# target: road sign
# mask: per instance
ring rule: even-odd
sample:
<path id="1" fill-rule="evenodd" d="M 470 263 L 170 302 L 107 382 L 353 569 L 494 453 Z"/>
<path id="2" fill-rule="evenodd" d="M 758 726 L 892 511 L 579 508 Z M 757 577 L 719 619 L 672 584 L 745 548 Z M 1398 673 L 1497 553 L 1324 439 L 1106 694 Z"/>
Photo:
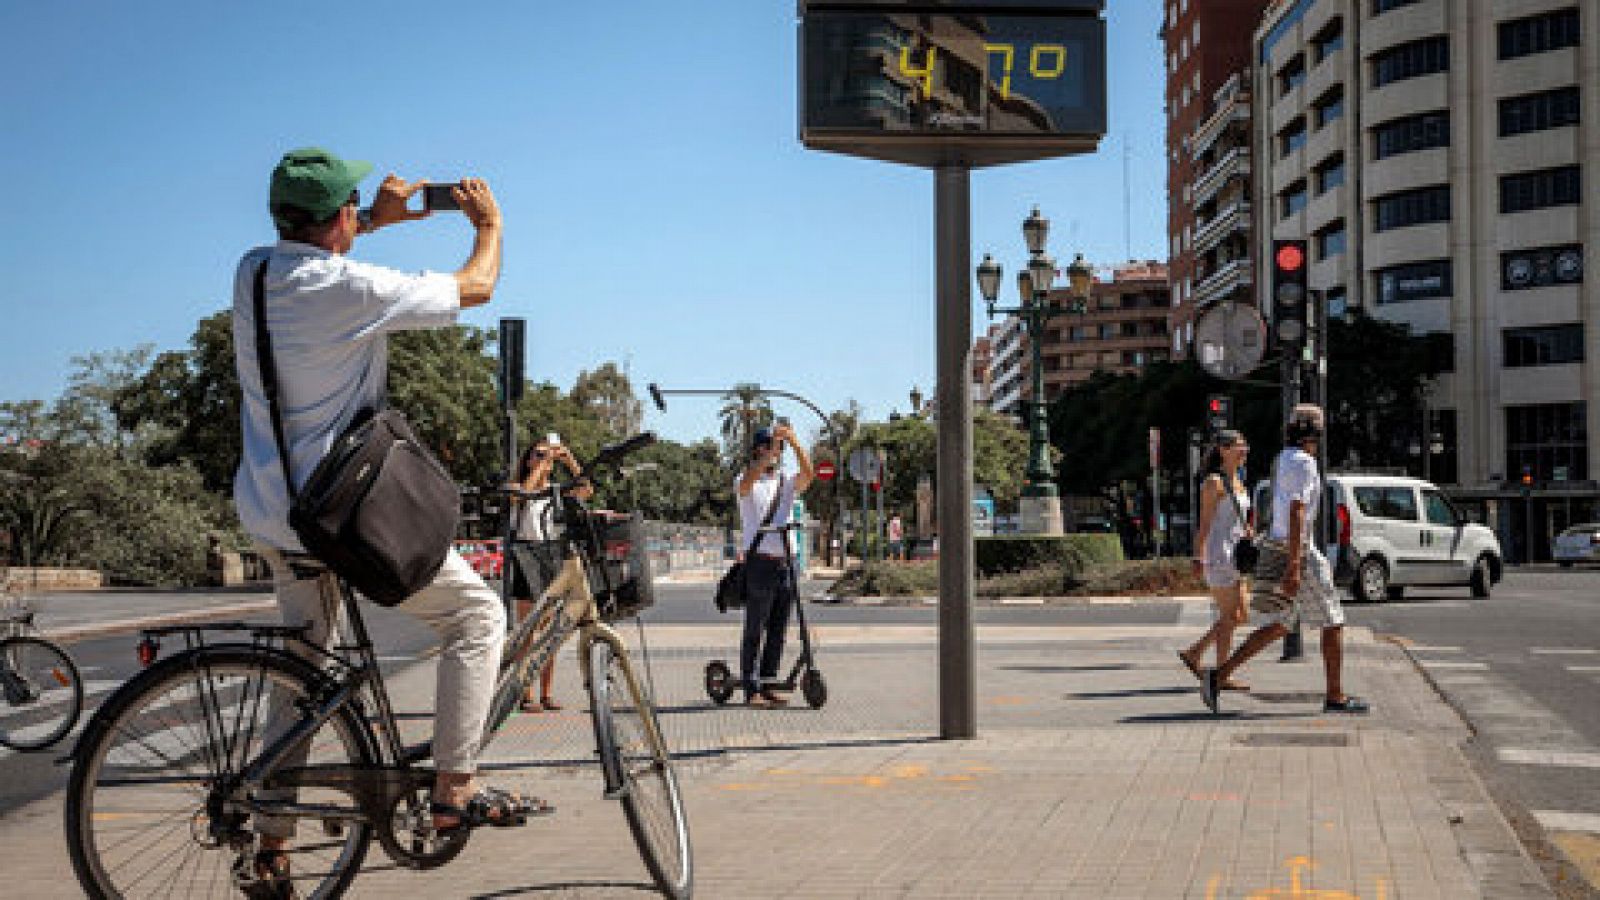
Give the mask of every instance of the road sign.
<path id="1" fill-rule="evenodd" d="M 1194 352 L 1203 369 L 1215 377 L 1231 380 L 1242 379 L 1264 361 L 1267 327 L 1254 307 L 1229 303 L 1206 310 L 1195 324 Z"/>
<path id="2" fill-rule="evenodd" d="M 881 460 L 876 451 L 870 448 L 858 448 L 851 453 L 847 461 L 847 470 L 852 478 L 858 482 L 867 483 L 879 480 L 882 471 Z"/>
<path id="3" fill-rule="evenodd" d="M 833 480 L 837 474 L 837 469 L 833 462 L 826 461 L 818 463 L 815 467 L 815 473 L 817 478 L 825 482 Z"/>

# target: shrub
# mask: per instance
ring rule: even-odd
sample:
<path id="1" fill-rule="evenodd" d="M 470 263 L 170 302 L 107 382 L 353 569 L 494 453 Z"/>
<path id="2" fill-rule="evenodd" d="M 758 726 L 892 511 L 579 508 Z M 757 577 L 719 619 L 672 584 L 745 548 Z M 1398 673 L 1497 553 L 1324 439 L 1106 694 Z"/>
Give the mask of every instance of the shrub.
<path id="1" fill-rule="evenodd" d="M 979 578 L 1038 568 L 1052 564 L 1064 566 L 1070 574 L 1080 572 L 1094 565 L 1117 562 L 1124 560 L 1119 536 L 1108 534 L 1071 534 L 1056 536 L 1022 536 L 1012 535 L 978 538 L 975 543 L 975 567 Z"/>

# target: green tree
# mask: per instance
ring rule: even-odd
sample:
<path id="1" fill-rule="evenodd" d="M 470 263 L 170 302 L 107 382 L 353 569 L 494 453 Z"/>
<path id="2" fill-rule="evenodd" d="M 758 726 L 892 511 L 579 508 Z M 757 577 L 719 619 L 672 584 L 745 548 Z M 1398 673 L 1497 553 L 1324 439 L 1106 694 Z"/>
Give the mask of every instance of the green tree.
<path id="1" fill-rule="evenodd" d="M 755 431 L 770 424 L 773 420 L 773 409 L 769 399 L 756 384 L 740 384 L 724 395 L 723 404 L 718 413 L 725 456 L 731 469 L 735 468 L 747 457 L 751 440 Z"/>
<path id="2" fill-rule="evenodd" d="M 107 401 L 119 428 L 127 434 L 147 434 L 142 453 L 154 467 L 186 462 L 200 473 L 209 491 L 230 491 L 240 455 L 239 388 L 234 357 L 231 313 L 224 309 L 199 321 L 187 351 L 167 351 L 156 356 L 143 373 L 125 380 L 109 393 Z"/>
<path id="3" fill-rule="evenodd" d="M 605 426 L 613 440 L 629 436 L 638 431 L 643 417 L 642 405 L 636 396 L 628 376 L 613 362 L 607 361 L 592 371 L 580 371 L 571 393 L 572 399 Z"/>

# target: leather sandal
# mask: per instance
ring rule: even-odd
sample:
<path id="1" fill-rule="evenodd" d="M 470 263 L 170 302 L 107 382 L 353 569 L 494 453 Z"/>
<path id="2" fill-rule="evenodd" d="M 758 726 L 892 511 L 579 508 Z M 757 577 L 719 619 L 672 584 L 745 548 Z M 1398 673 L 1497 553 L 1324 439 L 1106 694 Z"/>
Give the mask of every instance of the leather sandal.
<path id="1" fill-rule="evenodd" d="M 519 710 L 524 713 L 538 713 L 543 712 L 546 707 L 538 700 L 532 697 L 524 696 L 519 703 Z"/>
<path id="2" fill-rule="evenodd" d="M 564 709 L 564 705 L 560 704 L 553 697 L 545 696 L 541 702 L 542 708 L 547 711 L 560 711 Z"/>
<path id="3" fill-rule="evenodd" d="M 253 856 L 250 873 L 239 886 L 242 894 L 250 900 L 299 900 L 300 896 L 294 887 L 288 855 L 282 849 L 260 849 Z"/>
<path id="4" fill-rule="evenodd" d="M 555 812 L 555 807 L 536 797 L 512 794 L 497 788 L 480 788 L 463 806 L 435 801 L 431 802 L 429 807 L 431 815 L 455 817 L 458 821 L 454 826 L 435 826 L 436 833 L 447 835 L 484 826 L 508 828 L 525 825 L 530 817 L 548 815 Z"/>

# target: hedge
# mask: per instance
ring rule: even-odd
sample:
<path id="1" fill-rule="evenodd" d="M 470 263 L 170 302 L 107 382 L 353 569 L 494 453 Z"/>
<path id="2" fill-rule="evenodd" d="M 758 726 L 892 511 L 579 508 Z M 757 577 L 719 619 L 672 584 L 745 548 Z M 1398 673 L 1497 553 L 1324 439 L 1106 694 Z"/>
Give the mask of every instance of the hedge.
<path id="1" fill-rule="evenodd" d="M 975 542 L 975 567 L 978 577 L 984 577 L 1033 569 L 1052 564 L 1060 564 L 1068 574 L 1076 574 L 1096 565 L 1119 562 L 1125 559 L 1119 534 L 1068 534 L 1056 536 L 1027 536 L 1011 535 L 977 538 Z"/>

